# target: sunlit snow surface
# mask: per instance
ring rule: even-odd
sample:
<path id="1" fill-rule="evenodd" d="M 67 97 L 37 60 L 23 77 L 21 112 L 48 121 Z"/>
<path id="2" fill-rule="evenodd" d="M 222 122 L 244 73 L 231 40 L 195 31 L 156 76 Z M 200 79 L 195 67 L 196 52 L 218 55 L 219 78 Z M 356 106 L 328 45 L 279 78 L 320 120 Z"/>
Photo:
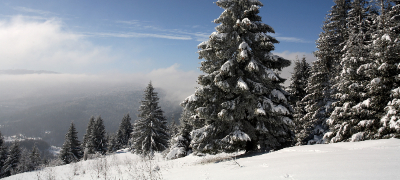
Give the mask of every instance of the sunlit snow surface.
<path id="1" fill-rule="evenodd" d="M 353 180 L 382 179 L 400 179 L 400 139 L 387 139 L 385 140 L 374 140 L 359 142 L 353 142 L 339 143 L 324 145 L 312 145 L 293 147 L 265 154 L 240 157 L 236 159 L 236 162 L 229 158 L 233 154 L 221 154 L 213 156 L 209 156 L 199 157 L 190 155 L 184 158 L 168 161 L 164 161 L 159 154 L 152 163 L 147 163 L 147 166 L 151 165 L 155 170 L 152 175 L 156 174 L 158 178 L 175 180 L 184 179 L 225 179 L 230 180 L 237 179 L 241 180 L 248 179 L 266 179 L 270 180 L 279 179 L 308 180 L 338 180 L 349 179 Z M 146 169 L 146 163 L 141 162 L 137 156 L 130 153 L 117 153 L 119 154 L 107 156 L 106 162 L 97 160 L 90 160 L 78 163 L 78 165 L 69 165 L 46 169 L 42 171 L 33 172 L 16 175 L 5 179 L 17 179 L 30 180 L 38 179 L 38 175 L 44 178 L 50 174 L 54 174 L 55 179 L 104 179 L 106 175 L 108 179 L 140 179 L 146 177 L 146 173 L 142 173 L 137 170 L 142 169 Z M 99 165 L 95 164 L 108 164 L 107 173 L 98 173 Z M 220 159 L 227 159 L 221 162 Z"/>

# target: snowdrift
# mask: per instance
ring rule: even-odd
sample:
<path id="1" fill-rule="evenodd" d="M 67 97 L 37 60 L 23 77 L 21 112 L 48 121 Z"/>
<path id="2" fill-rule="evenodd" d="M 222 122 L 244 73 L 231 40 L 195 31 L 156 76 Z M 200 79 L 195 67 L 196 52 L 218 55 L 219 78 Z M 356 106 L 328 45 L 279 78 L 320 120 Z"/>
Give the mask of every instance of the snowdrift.
<path id="1" fill-rule="evenodd" d="M 146 161 L 134 154 L 121 152 L 98 159 L 90 160 L 62 166 L 47 168 L 37 171 L 20 174 L 5 178 L 6 180 L 17 179 L 25 180 L 44 179 L 55 179 L 59 180 L 76 179 L 167 179 L 175 180 L 183 179 L 230 179 L 267 179 L 271 180 L 278 179 L 313 180 L 321 179 L 328 180 L 341 180 L 346 179 L 357 180 L 380 179 L 400 179 L 400 139 L 385 139 L 383 140 L 372 140 L 360 142 L 350 142 L 330 144 L 300 146 L 288 148 L 266 154 L 256 155 L 242 155 L 235 159 L 233 154 L 227 154 L 209 155 L 201 157 L 190 155 L 186 157 L 174 160 L 166 161 L 159 154 L 151 161 Z"/>

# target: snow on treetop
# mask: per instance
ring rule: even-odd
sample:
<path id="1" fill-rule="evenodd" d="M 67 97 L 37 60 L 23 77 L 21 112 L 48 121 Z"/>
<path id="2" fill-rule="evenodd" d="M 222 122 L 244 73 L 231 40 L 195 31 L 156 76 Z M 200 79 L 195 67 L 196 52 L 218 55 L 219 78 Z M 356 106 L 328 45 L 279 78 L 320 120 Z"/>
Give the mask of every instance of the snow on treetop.
<path id="1" fill-rule="evenodd" d="M 248 18 L 244 18 L 242 21 L 242 24 L 245 24 L 250 25 L 251 23 L 251 22 Z"/>
<path id="2" fill-rule="evenodd" d="M 238 87 L 243 90 L 248 90 L 249 89 L 247 84 L 243 81 L 242 77 L 241 77 L 238 79 L 237 86 Z"/>
<path id="3" fill-rule="evenodd" d="M 227 33 L 214 32 L 210 35 L 210 39 L 216 39 L 220 40 L 224 38 L 226 38 L 227 34 Z"/>
<path id="4" fill-rule="evenodd" d="M 252 70 L 258 71 L 259 69 L 256 61 L 252 58 L 252 59 L 247 66 L 246 69 L 250 71 L 254 71 Z"/>
<path id="5" fill-rule="evenodd" d="M 235 131 L 226 136 L 222 139 L 222 141 L 227 142 L 233 144 L 234 142 L 241 141 L 251 141 L 251 139 L 247 134 L 243 132 L 236 126 L 235 129 Z"/>
<path id="6" fill-rule="evenodd" d="M 290 126 L 294 126 L 295 125 L 293 121 L 291 121 L 293 120 L 287 117 L 283 117 L 282 119 L 284 123 Z"/>
<path id="7" fill-rule="evenodd" d="M 239 49 L 243 51 L 244 50 L 249 50 L 250 48 L 247 43 L 243 41 L 239 46 Z"/>
<path id="8" fill-rule="evenodd" d="M 274 89 L 271 93 L 272 95 L 280 100 L 285 101 L 283 102 L 287 102 L 287 100 L 284 94 L 280 91 L 276 89 Z"/>
<path id="9" fill-rule="evenodd" d="M 259 107 L 258 109 L 257 107 L 255 114 L 266 115 L 266 114 L 265 110 L 261 107 Z"/>
<path id="10" fill-rule="evenodd" d="M 191 102 L 199 100 L 198 99 L 198 97 L 194 94 L 193 94 L 189 96 L 185 99 L 184 103 L 185 102 Z"/>
<path id="11" fill-rule="evenodd" d="M 198 45 L 198 48 L 200 48 L 204 46 L 208 46 L 209 45 L 209 41 L 207 40 L 208 41 L 204 41 Z"/>
<path id="12" fill-rule="evenodd" d="M 375 85 L 380 83 L 381 79 L 380 81 L 380 78 L 374 78 L 371 82 L 371 84 Z"/>
<path id="13" fill-rule="evenodd" d="M 273 107 L 273 110 L 272 108 L 273 112 L 284 114 L 286 114 L 284 115 L 290 114 L 289 110 L 285 107 L 281 105 L 280 105 Z"/>
<path id="14" fill-rule="evenodd" d="M 359 132 L 357 133 L 352 135 L 351 140 L 351 142 L 356 142 L 365 140 L 364 139 L 364 132 Z"/>
<path id="15" fill-rule="evenodd" d="M 391 41 L 391 39 L 389 35 L 388 34 L 384 34 L 381 38 L 381 40 L 384 40 Z"/>
<path id="16" fill-rule="evenodd" d="M 216 3 L 217 5 L 222 7 L 223 6 L 229 3 L 229 4 L 234 2 L 245 1 L 249 2 L 255 4 L 253 5 L 263 6 L 263 4 L 258 0 L 218 0 Z"/>
<path id="17" fill-rule="evenodd" d="M 228 72 L 230 67 L 233 65 L 233 60 L 229 60 L 227 61 L 221 66 L 220 70 L 224 72 Z"/>
<path id="18" fill-rule="evenodd" d="M 267 77 L 272 80 L 275 81 L 279 81 L 279 79 L 275 73 L 270 69 L 265 69 L 265 71 L 268 76 Z M 266 78 L 265 76 L 264 78 Z"/>

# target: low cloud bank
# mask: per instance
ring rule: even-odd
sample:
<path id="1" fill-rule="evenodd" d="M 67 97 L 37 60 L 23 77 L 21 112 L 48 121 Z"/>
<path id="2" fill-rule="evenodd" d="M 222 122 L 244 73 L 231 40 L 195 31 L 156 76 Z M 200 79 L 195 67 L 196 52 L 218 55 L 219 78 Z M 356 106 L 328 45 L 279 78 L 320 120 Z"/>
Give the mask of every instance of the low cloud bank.
<path id="1" fill-rule="evenodd" d="M 193 93 L 197 84 L 196 81 L 200 72 L 192 71 L 181 71 L 176 64 L 171 67 L 153 70 L 149 73 L 117 74 L 98 74 L 94 75 L 84 74 L 35 74 L 13 75 L 0 75 L 0 95 L 0 101 L 18 99 L 20 100 L 26 98 L 39 98 L 37 99 L 48 97 L 61 98 L 64 96 L 72 97 L 75 95 L 87 95 L 105 92 L 124 90 L 143 90 L 151 80 L 156 90 L 159 88 L 166 92 L 166 100 L 177 103 L 181 102 L 188 96 Z"/>

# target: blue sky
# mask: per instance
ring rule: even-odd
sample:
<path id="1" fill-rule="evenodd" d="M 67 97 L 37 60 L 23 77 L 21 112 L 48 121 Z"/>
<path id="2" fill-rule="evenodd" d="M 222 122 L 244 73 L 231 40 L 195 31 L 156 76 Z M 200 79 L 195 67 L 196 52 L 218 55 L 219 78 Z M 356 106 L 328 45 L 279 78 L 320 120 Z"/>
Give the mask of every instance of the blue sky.
<path id="1" fill-rule="evenodd" d="M 177 83 L 184 77 L 194 77 L 189 81 L 194 84 L 197 79 L 199 63 L 197 52 L 197 45 L 207 39 L 217 25 L 211 22 L 224 11 L 213 2 L 217 0 L 149 0 L 145 1 L 133 0 L 106 1 L 102 0 L 12 0 L 1 0 L 0 5 L 0 69 L 21 69 L 54 71 L 67 74 L 134 74 L 140 73 L 143 77 L 151 73 L 153 81 L 163 82 L 168 76 L 162 73 L 169 72 L 168 78 L 175 77 Z M 280 42 L 273 53 L 294 61 L 296 54 L 300 57 L 305 55 L 308 61 L 313 61 L 312 52 L 316 50 L 315 43 L 326 15 L 333 4 L 333 0 L 278 0 L 262 0 L 263 6 L 260 11 L 263 22 L 273 27 L 276 32 L 275 36 Z M 282 76 L 289 78 L 291 67 L 283 70 Z"/>

